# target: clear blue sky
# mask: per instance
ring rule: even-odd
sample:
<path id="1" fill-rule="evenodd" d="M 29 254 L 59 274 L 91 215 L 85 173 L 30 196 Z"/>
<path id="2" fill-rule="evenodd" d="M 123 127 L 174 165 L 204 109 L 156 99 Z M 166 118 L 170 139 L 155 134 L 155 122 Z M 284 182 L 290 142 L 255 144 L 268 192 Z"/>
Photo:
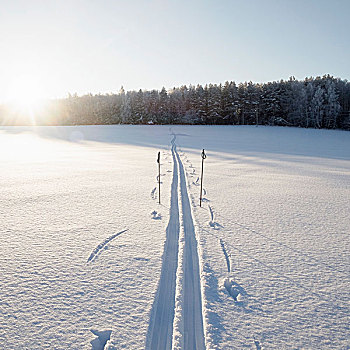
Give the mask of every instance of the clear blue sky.
<path id="1" fill-rule="evenodd" d="M 47 97 L 65 96 L 68 92 L 82 94 L 89 92 L 95 93 L 117 92 L 123 84 L 126 90 L 149 89 L 201 83 L 219 83 L 227 80 L 263 82 L 288 78 L 291 74 L 300 79 L 310 76 L 329 74 L 346 79 L 350 79 L 350 28 L 349 24 L 350 0 L 214 0 L 210 1 L 172 0 L 104 0 L 16 1 L 0 0 L 0 100 L 4 100 L 17 92 L 22 95 L 29 90 Z"/>

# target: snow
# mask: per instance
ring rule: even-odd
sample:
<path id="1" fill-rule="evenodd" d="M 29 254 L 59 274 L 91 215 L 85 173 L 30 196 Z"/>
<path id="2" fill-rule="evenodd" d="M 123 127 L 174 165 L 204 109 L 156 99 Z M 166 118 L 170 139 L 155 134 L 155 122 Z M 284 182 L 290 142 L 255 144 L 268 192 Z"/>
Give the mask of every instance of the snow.
<path id="1" fill-rule="evenodd" d="M 92 350 L 103 350 L 106 345 L 106 344 L 110 339 L 111 333 L 112 331 L 111 330 L 99 331 L 91 329 L 91 332 L 98 337 L 94 339 L 90 342 L 92 346 Z"/>
<path id="2" fill-rule="evenodd" d="M 32 127 L 0 127 L 0 134 L 0 259 L 0 348 L 95 349 L 190 348 L 195 341 L 198 349 L 274 349 L 289 348 L 350 349 L 349 311 L 350 249 L 349 227 L 350 169 L 350 136 L 349 132 L 276 127 L 222 126 L 122 126 Z M 203 147 L 207 154 L 204 164 L 203 203 L 199 208 L 201 153 Z M 161 151 L 161 205 L 158 200 L 156 156 Z M 161 308 L 164 321 L 159 323 L 157 313 Z"/>
<path id="3" fill-rule="evenodd" d="M 151 315 L 146 346 L 149 349 L 171 349 L 172 345 L 172 338 L 174 318 L 175 303 L 176 277 L 178 262 L 179 230 L 180 232 L 179 212 L 178 189 L 178 164 L 175 157 L 176 151 L 174 141 L 172 141 L 173 177 L 171 188 L 171 200 L 169 213 L 170 215 L 169 222 L 166 231 L 166 240 L 164 248 L 164 253 L 162 259 L 162 267 L 160 279 Z"/>

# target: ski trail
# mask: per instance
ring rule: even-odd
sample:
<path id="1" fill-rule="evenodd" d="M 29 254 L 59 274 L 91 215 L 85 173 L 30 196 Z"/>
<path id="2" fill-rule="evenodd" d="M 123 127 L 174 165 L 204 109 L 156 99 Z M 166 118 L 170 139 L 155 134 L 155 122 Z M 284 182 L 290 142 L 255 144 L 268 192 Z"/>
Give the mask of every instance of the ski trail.
<path id="1" fill-rule="evenodd" d="M 197 244 L 192 216 L 190 203 L 187 188 L 184 168 L 180 158 L 175 148 L 175 152 L 179 168 L 180 180 L 181 200 L 183 217 L 182 217 L 185 241 L 184 252 L 184 275 L 183 296 L 184 300 L 183 309 L 184 339 L 184 348 L 193 350 L 200 349 L 205 349 L 201 294 L 200 277 L 199 260 L 197 248 Z"/>
<path id="2" fill-rule="evenodd" d="M 181 221 L 184 238 L 183 257 L 181 254 L 181 261 L 183 268 L 183 278 L 177 282 L 181 285 L 183 302 L 181 315 L 183 327 L 183 349 L 203 350 L 205 347 L 200 278 L 199 258 L 190 202 L 188 194 L 184 167 L 176 148 L 176 135 L 172 138 L 173 176 L 171 191 L 170 219 L 166 231 L 166 240 L 163 253 L 161 275 L 155 299 L 152 308 L 146 343 L 146 349 L 153 350 L 172 350 L 172 340 L 174 329 L 175 303 L 179 247 L 180 225 L 180 201 L 182 214 Z"/>
<path id="3" fill-rule="evenodd" d="M 111 236 L 106 239 L 95 248 L 90 255 L 87 261 L 87 263 L 92 262 L 100 255 L 102 249 L 105 248 L 108 243 L 121 234 L 127 231 L 129 229 L 125 229 L 125 230 L 119 232 Z"/>
<path id="4" fill-rule="evenodd" d="M 178 167 L 175 156 L 176 149 L 175 142 L 176 136 L 173 137 L 172 144 L 173 170 L 173 178 L 171 188 L 171 201 L 169 222 L 166 231 L 166 240 L 162 260 L 162 266 L 160 279 L 156 296 L 152 309 L 146 344 L 146 348 L 152 350 L 170 350 L 172 346 L 172 341 L 173 325 L 175 302 L 176 278 L 176 273 L 178 262 L 179 219 L 178 188 Z"/>

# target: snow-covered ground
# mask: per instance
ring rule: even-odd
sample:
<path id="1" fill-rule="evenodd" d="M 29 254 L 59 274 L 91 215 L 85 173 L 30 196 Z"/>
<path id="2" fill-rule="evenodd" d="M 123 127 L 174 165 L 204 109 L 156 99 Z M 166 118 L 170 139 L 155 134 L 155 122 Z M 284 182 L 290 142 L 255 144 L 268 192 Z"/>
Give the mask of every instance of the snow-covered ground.
<path id="1" fill-rule="evenodd" d="M 231 349 L 350 349 L 349 311 L 350 297 L 350 217 L 350 132 L 271 127 L 153 126 L 86 126 L 82 127 L 0 127 L 0 349 L 99 349 L 110 338 L 105 349 L 147 349 L 185 348 Z M 199 208 L 199 187 L 202 147 L 208 152 L 204 167 L 204 200 Z M 157 173 L 157 152 L 161 150 L 161 204 L 158 204 Z"/>

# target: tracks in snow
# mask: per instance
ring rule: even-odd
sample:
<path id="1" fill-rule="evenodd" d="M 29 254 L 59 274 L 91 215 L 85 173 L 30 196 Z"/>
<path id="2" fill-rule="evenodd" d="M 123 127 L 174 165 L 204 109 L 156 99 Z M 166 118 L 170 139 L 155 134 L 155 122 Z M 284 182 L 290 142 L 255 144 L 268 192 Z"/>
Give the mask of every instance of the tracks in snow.
<path id="1" fill-rule="evenodd" d="M 174 135 L 172 142 L 173 172 L 173 179 L 171 187 L 171 196 L 170 217 L 166 232 L 166 239 L 162 261 L 161 275 L 155 300 L 152 309 L 146 344 L 146 349 L 159 350 L 172 349 L 175 309 L 175 299 L 177 272 L 179 266 L 183 268 L 183 284 L 180 289 L 182 290 L 182 300 L 181 321 L 182 345 L 184 349 L 205 349 L 202 308 L 199 261 L 194 227 L 190 202 L 188 194 L 184 168 L 176 149 L 176 135 Z M 184 236 L 184 245 L 182 257 L 183 261 L 179 264 L 179 250 L 180 220 Z M 182 214 L 180 219 L 180 206 Z"/>
<path id="2" fill-rule="evenodd" d="M 203 325 L 202 306 L 200 280 L 200 272 L 197 245 L 189 198 L 188 194 L 184 169 L 182 163 L 178 154 L 175 150 L 177 160 L 179 165 L 180 175 L 180 181 L 181 197 L 185 243 L 184 250 L 184 284 L 183 288 L 184 302 L 183 308 L 184 328 L 184 349 L 205 349 Z"/>
<path id="3" fill-rule="evenodd" d="M 87 261 L 87 263 L 92 262 L 100 255 L 103 249 L 107 248 L 108 243 L 121 234 L 129 230 L 127 229 L 124 230 L 119 232 L 109 237 L 99 244 L 92 252 L 89 257 Z"/>
<path id="4" fill-rule="evenodd" d="M 155 301 L 153 305 L 151 319 L 148 332 L 147 349 L 171 349 L 174 314 L 175 302 L 176 273 L 178 262 L 178 246 L 180 226 L 179 219 L 178 188 L 178 167 L 175 156 L 175 139 L 172 147 L 173 165 L 173 178 L 171 188 L 171 196 L 170 217 L 168 225 L 166 229 L 166 240 L 163 253 L 161 274 Z"/>

